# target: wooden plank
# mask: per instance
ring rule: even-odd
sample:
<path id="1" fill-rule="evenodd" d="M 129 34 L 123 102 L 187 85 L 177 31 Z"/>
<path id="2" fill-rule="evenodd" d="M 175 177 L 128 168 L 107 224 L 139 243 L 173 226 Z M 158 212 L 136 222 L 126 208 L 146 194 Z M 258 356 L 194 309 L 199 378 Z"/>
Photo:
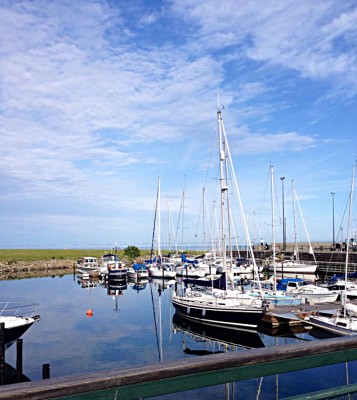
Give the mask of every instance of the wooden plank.
<path id="1" fill-rule="evenodd" d="M 347 338 L 336 338 L 276 347 L 272 347 L 260 349 L 253 349 L 246 352 L 218 354 L 183 360 L 128 369 L 110 371 L 72 377 L 56 378 L 38 382 L 29 382 L 0 388 L 0 399 L 44 399 L 120 387 L 124 388 L 132 385 L 149 385 L 159 381 L 162 385 L 166 379 L 176 388 L 174 383 L 177 379 L 179 390 L 185 390 L 181 383 L 190 380 L 197 385 L 197 373 L 205 378 L 205 385 L 216 384 L 218 375 L 225 375 L 223 380 L 232 381 L 261 374 L 273 374 L 287 371 L 288 364 L 291 370 L 310 368 L 311 366 L 326 365 L 357 359 L 357 337 L 351 337 Z M 296 359 L 301 359 L 299 368 Z M 275 362 L 275 369 L 271 369 Z"/>

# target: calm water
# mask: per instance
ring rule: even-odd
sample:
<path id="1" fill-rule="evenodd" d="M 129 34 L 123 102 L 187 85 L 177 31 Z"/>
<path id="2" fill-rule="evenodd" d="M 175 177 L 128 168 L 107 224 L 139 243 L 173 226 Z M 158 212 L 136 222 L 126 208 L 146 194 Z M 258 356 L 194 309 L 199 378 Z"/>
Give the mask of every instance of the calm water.
<path id="1" fill-rule="evenodd" d="M 212 339 L 217 334 L 207 328 L 202 332 L 199 326 L 185 323 L 174 317 L 174 310 L 171 304 L 171 294 L 174 286 L 164 286 L 161 281 L 149 282 L 141 289 L 129 283 L 121 290 L 98 284 L 94 287 L 84 288 L 81 281 L 71 274 L 61 277 L 28 279 L 9 281 L 0 281 L 1 301 L 17 301 L 27 303 L 40 303 L 39 313 L 42 319 L 30 328 L 24 335 L 24 374 L 32 380 L 41 380 L 43 364 L 49 363 L 51 367 L 51 377 L 60 377 L 104 370 L 146 365 L 224 351 L 250 351 L 241 346 L 256 347 L 271 346 L 309 340 L 317 340 L 310 332 L 292 333 L 288 336 L 280 337 L 262 333 L 255 334 L 236 333 L 228 338 L 221 337 L 219 342 Z M 292 374 L 280 374 L 278 382 L 276 376 L 242 382 L 235 384 L 235 394 L 230 393 L 230 398 L 255 398 L 260 389 L 260 399 L 275 399 L 278 389 L 280 398 L 337 385 L 344 385 L 346 381 L 346 365 L 338 365 L 316 370 L 303 371 Z M 190 392 L 190 398 L 226 398 L 226 385 L 218 387 Z M 16 345 L 6 351 L 6 361 L 15 367 Z M 356 383 L 356 363 L 348 363 L 349 383 Z M 92 318 L 86 315 L 88 308 L 94 312 Z M 211 340 L 203 341 L 202 333 Z M 230 342 L 229 346 L 222 344 L 226 339 Z M 165 398 L 175 398 L 171 395 Z"/>

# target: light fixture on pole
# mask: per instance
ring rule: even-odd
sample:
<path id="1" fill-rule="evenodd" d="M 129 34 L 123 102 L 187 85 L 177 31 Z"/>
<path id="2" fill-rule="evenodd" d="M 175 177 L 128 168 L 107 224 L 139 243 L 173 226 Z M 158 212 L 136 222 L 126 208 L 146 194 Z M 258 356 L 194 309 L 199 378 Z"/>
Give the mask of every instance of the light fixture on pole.
<path id="1" fill-rule="evenodd" d="M 285 251 L 286 249 L 286 225 L 285 221 L 284 204 L 284 183 L 285 177 L 280 177 L 280 178 L 282 182 L 282 204 L 283 222 L 283 245 L 282 250 Z"/>

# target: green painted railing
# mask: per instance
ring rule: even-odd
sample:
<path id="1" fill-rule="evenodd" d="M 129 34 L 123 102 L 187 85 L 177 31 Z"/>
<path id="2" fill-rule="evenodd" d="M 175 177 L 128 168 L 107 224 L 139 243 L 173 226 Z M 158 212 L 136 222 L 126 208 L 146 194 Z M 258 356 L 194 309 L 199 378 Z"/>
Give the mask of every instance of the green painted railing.
<path id="1" fill-rule="evenodd" d="M 30 382 L 0 387 L 0 399 L 12 400 L 31 399 L 55 399 L 64 398 L 74 400 L 138 399 L 183 391 L 243 380 L 335 364 L 357 360 L 357 337 L 349 337 L 320 340 L 290 345 L 248 350 L 244 352 L 219 354 L 187 359 L 135 368 L 110 371 L 72 377 L 57 378 L 36 382 Z M 318 399 L 327 398 L 343 394 L 353 393 L 357 391 L 357 385 L 349 385 L 291 398 L 292 399 Z"/>

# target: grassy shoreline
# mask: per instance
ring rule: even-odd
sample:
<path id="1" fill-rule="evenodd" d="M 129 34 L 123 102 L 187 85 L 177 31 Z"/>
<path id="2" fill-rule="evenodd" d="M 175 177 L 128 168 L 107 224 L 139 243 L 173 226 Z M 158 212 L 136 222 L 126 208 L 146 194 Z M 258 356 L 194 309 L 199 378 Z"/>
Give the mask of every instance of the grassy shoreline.
<path id="1" fill-rule="evenodd" d="M 101 249 L 90 250 L 86 249 L 18 249 L 0 249 L 0 262 L 10 262 L 28 261 L 51 260 L 55 259 L 56 260 L 65 259 L 74 260 L 74 261 L 81 257 L 88 256 L 99 258 L 105 253 L 109 250 Z M 150 250 L 140 250 L 141 256 L 150 255 Z M 124 258 L 124 250 L 118 250 L 117 254 L 119 258 Z"/>

